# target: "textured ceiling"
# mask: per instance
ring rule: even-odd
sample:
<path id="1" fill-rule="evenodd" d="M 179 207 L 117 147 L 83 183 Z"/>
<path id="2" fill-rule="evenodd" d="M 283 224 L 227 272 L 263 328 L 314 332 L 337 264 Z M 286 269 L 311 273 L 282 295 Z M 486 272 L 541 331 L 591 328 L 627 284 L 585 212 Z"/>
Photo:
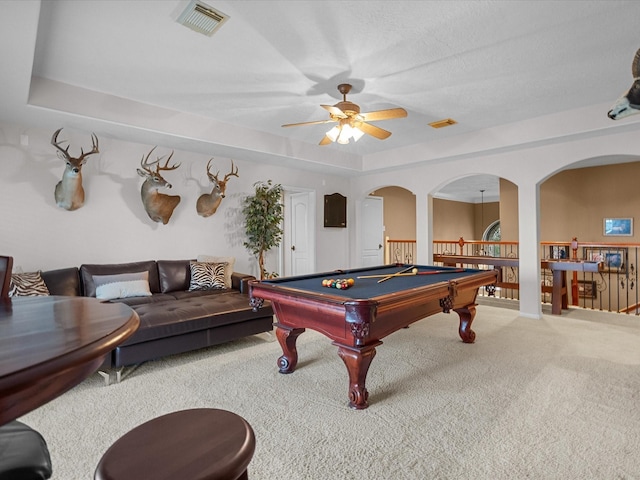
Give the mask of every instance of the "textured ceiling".
<path id="1" fill-rule="evenodd" d="M 418 145 L 428 152 L 431 144 L 514 123 L 602 104 L 602 124 L 607 127 L 606 109 L 631 85 L 631 61 L 640 44 L 638 33 L 639 1 L 326 1 L 230 1 L 206 0 L 208 4 L 231 17 L 211 38 L 177 24 L 173 19 L 187 2 L 175 0 L 112 1 L 0 1 L 0 39 L 7 80 L 0 98 L 4 107 L 0 121 L 38 121 L 50 128 L 68 125 L 119 137 L 128 134 L 155 143 L 229 156 L 244 149 L 243 158 L 262 158 L 308 168 L 348 168 L 350 174 L 366 171 L 368 158 L 386 155 L 392 159 L 400 148 Z M 328 128 L 325 124 L 283 129 L 282 124 L 327 119 L 329 114 L 319 106 L 340 101 L 337 84 L 348 83 L 355 85 L 348 98 L 365 112 L 403 106 L 409 117 L 375 123 L 394 134 L 384 142 L 366 135 L 356 144 L 316 146 Z M 498 179 L 477 178 L 472 185 L 449 186 L 451 193 L 478 190 L 486 184 L 487 199 L 494 195 Z M 427 123 L 451 117 L 459 124 L 435 130 Z M 30 85 L 29 98 L 25 98 L 24 84 Z"/>

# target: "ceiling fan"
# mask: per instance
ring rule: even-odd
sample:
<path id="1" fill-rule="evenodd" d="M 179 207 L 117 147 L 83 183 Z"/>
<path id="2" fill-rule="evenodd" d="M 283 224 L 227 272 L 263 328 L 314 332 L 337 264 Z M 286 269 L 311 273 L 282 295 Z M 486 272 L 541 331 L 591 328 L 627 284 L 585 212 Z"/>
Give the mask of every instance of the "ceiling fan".
<path id="1" fill-rule="evenodd" d="M 336 122 L 338 124 L 326 133 L 318 145 L 327 145 L 336 141 L 341 144 L 348 144 L 350 139 L 359 140 L 365 133 L 381 140 L 388 138 L 392 133 L 367 122 L 406 117 L 408 113 L 402 108 L 397 108 L 361 113 L 358 105 L 346 100 L 346 96 L 353 87 L 349 84 L 340 84 L 337 88 L 343 96 L 343 100 L 335 105 L 320 105 L 329 112 L 330 119 L 281 125 L 287 127 L 321 124 Z"/>

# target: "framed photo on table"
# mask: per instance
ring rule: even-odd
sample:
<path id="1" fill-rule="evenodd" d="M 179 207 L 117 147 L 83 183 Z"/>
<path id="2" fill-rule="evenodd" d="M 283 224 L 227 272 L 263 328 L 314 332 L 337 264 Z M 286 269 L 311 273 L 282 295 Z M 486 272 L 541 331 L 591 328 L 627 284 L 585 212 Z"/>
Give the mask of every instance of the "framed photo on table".
<path id="1" fill-rule="evenodd" d="M 549 257 L 547 258 L 554 259 L 569 259 L 569 246 L 564 246 L 554 245 L 549 247 Z"/>
<path id="2" fill-rule="evenodd" d="M 591 299 L 597 299 L 597 289 L 596 282 L 594 281 L 578 280 L 578 296 L 582 298 Z"/>
<path id="3" fill-rule="evenodd" d="M 626 272 L 627 258 L 627 248 L 587 248 L 585 254 L 585 259 L 589 261 L 603 262 L 603 272 L 622 273 Z"/>
<path id="4" fill-rule="evenodd" d="M 603 225 L 603 236 L 633 236 L 633 218 L 604 218 Z"/>

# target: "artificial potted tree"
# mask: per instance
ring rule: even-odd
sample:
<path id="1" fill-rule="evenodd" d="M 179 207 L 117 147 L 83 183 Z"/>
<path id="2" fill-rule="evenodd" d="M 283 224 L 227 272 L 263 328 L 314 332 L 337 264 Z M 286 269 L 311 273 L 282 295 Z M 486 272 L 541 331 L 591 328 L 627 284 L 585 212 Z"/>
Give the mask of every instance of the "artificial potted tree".
<path id="1" fill-rule="evenodd" d="M 242 212 L 245 217 L 245 231 L 247 239 L 243 244 L 251 253 L 257 257 L 261 280 L 276 276 L 276 274 L 267 272 L 264 265 L 264 257 L 266 252 L 280 244 L 283 234 L 282 225 L 283 219 L 282 188 L 280 184 L 272 184 L 271 179 L 266 182 L 261 181 L 254 183 L 255 194 L 245 198 Z"/>

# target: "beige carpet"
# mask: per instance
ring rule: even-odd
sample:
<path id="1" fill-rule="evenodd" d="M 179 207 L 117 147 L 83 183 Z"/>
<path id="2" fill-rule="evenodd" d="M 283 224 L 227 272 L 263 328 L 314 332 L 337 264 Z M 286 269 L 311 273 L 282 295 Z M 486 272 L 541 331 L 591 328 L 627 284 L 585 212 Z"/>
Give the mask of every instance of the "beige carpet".
<path id="1" fill-rule="evenodd" d="M 347 370 L 328 339 L 310 330 L 298 339 L 300 362 L 294 375 L 281 375 L 276 371 L 279 344 L 261 335 L 194 353 L 146 363 L 130 374 L 121 384 L 105 387 L 97 374 L 69 392 L 21 419 L 44 434 L 51 450 L 56 480 L 90 479 L 103 451 L 115 440 L 135 426 L 161 414 L 185 408 L 210 407 L 232 410 L 247 419 L 256 432 L 257 448 L 249 470 L 250 479 L 483 479 L 640 479 L 640 318 L 573 310 L 560 316 L 545 315 L 542 321 L 518 317 L 517 311 L 480 305 L 474 326 L 477 336 L 475 345 L 462 344 L 457 334 L 457 315 L 439 314 L 385 338 L 367 376 L 371 407 L 360 412 L 347 408 Z"/>

